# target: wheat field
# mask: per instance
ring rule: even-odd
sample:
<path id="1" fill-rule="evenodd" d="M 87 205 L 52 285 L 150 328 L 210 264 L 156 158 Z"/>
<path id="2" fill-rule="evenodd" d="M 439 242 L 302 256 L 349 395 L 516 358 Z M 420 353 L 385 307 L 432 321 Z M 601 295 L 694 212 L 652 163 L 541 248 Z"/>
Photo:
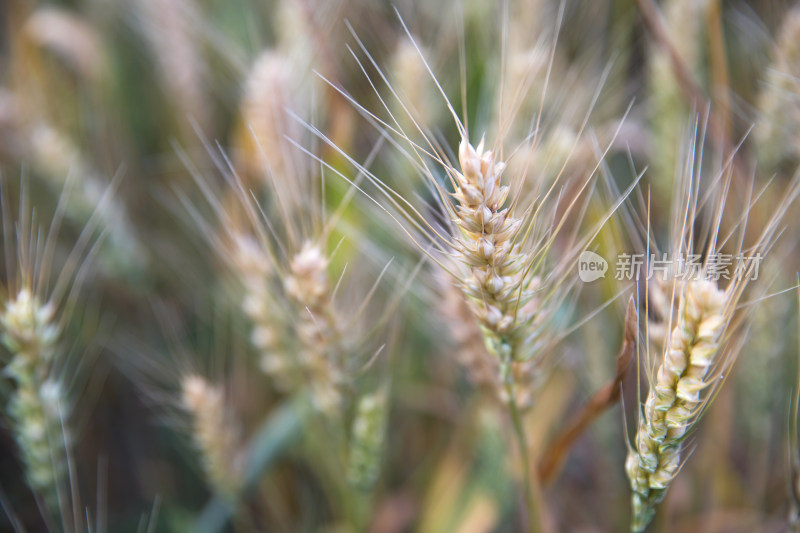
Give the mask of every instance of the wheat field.
<path id="1" fill-rule="evenodd" d="M 9 0 L 0 4 L 0 501 L 0 532 L 126 533 L 185 532 L 487 533 L 492 532 L 800 532 L 800 202 L 800 4 L 786 0 L 397 0 Z"/>

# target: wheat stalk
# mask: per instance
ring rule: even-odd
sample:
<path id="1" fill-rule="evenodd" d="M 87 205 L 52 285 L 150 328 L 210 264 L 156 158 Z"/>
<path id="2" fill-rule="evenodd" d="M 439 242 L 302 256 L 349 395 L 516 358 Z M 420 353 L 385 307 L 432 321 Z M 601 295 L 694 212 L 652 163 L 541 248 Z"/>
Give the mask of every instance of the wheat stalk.
<path id="1" fill-rule="evenodd" d="M 455 178 L 455 198 L 454 221 L 460 233 L 456 240 L 455 247 L 460 259 L 466 266 L 468 274 L 461 287 L 482 327 L 487 347 L 499 360 L 503 397 L 508 405 L 522 461 L 524 487 L 528 509 L 534 513 L 539 506 L 535 498 L 528 459 L 528 445 L 517 402 L 517 383 L 513 363 L 521 359 L 519 348 L 525 341 L 533 316 L 525 307 L 532 300 L 533 288 L 538 282 L 538 278 L 529 276 L 528 266 L 532 260 L 531 254 L 520 247 L 525 237 L 519 233 L 523 227 L 522 221 L 514 216 L 513 207 L 504 207 L 510 191 L 509 186 L 501 184 L 500 178 L 506 166 L 504 162 L 497 162 L 491 150 L 484 150 L 483 140 L 475 148 L 463 137 L 459 147 L 459 161 L 462 171 L 451 173 Z M 542 520 L 537 511 L 536 521 Z"/>
<path id="2" fill-rule="evenodd" d="M 483 329 L 487 346 L 500 360 L 501 397 L 507 402 L 513 399 L 515 404 L 518 396 L 514 363 L 520 362 L 519 346 L 525 342 L 533 317 L 532 310 L 528 307 L 539 284 L 538 277 L 527 276 L 532 253 L 522 248 L 523 237 L 520 233 L 523 227 L 521 219 L 515 217 L 513 207 L 505 206 L 510 189 L 500 181 L 506 163 L 496 162 L 492 151 L 484 150 L 483 141 L 475 149 L 463 139 L 458 150 L 461 172 L 456 173 L 456 186 L 454 197 L 457 203 L 455 224 L 461 232 L 455 244 L 461 260 L 467 267 L 467 277 L 461 283 L 462 289 Z"/>
<path id="3" fill-rule="evenodd" d="M 53 50 L 76 70 L 84 78 L 93 82 L 101 82 L 107 73 L 107 66 L 106 59 L 103 54 L 103 45 L 97 31 L 86 20 L 70 11 L 65 9 L 54 7 L 41 7 L 32 14 L 25 24 L 24 33 L 30 40 L 43 48 Z"/>
<path id="4" fill-rule="evenodd" d="M 313 402 L 320 411 L 330 414 L 337 411 L 341 402 L 341 388 L 345 380 L 343 359 L 346 349 L 343 345 L 342 326 L 331 298 L 331 290 L 327 277 L 328 260 L 320 246 L 307 240 L 298 252 L 294 254 L 286 267 L 276 263 L 257 240 L 238 234 L 235 240 L 236 253 L 233 257 L 233 264 L 245 289 L 245 295 L 242 301 L 242 309 L 252 323 L 251 343 L 260 352 L 260 368 L 272 378 L 277 387 L 285 391 L 297 386 L 299 381 L 307 380 L 311 384 Z M 294 358 L 284 345 L 284 331 L 290 327 L 295 330 L 298 348 Z M 275 297 L 275 283 L 279 283 L 292 310 L 289 314 L 278 312 L 281 300 Z"/>
<path id="5" fill-rule="evenodd" d="M 343 390 L 349 378 L 347 366 L 355 361 L 345 358 L 354 352 L 362 340 L 359 330 L 344 318 L 349 315 L 337 309 L 333 299 L 335 288 L 328 281 L 328 256 L 324 247 L 342 208 L 321 224 L 313 207 L 301 206 L 302 191 L 312 186 L 311 175 L 298 176 L 294 187 L 283 187 L 284 181 L 293 181 L 287 176 L 269 175 L 276 196 L 273 200 L 278 216 L 265 213 L 256 199 L 256 192 L 248 190 L 238 175 L 231 171 L 225 189 L 218 190 L 198 173 L 192 173 L 218 222 L 213 228 L 187 197 L 183 198 L 186 209 L 211 242 L 219 257 L 242 288 L 239 306 L 252 323 L 251 344 L 259 351 L 261 368 L 282 391 L 289 391 L 308 385 L 312 402 L 319 411 L 327 415 L 341 416 Z M 283 154 L 283 161 L 292 161 L 290 154 Z M 296 171 L 302 166 L 294 165 L 286 170 Z M 360 318 L 360 311 L 351 316 L 354 321 Z M 218 201 L 219 196 L 227 196 L 227 202 Z"/>
<path id="6" fill-rule="evenodd" d="M 73 198 L 66 207 L 66 215 L 76 224 L 85 224 L 93 216 L 100 216 L 107 236 L 105 240 L 109 248 L 99 255 L 97 263 L 114 276 L 133 275 L 147 264 L 149 252 L 142 246 L 125 204 L 118 196 L 104 199 L 108 186 L 103 176 L 88 162 L 80 149 L 62 132 L 45 122 L 38 122 L 25 131 L 29 144 L 28 148 L 36 169 L 43 174 L 54 189 L 59 191 L 69 187 Z"/>
<path id="7" fill-rule="evenodd" d="M 526 388 L 541 377 L 548 363 L 548 357 L 564 328 L 556 322 L 557 310 L 562 307 L 575 284 L 574 269 L 578 255 L 591 242 L 622 200 L 612 207 L 589 232 L 565 237 L 556 260 L 550 254 L 562 232 L 572 221 L 570 217 L 585 208 L 586 194 L 600 162 L 573 187 L 571 200 L 560 206 L 556 197 L 562 174 L 557 175 L 551 184 L 538 183 L 532 191 L 524 189 L 525 172 L 503 182 L 506 162 L 495 149 L 487 149 L 483 140 L 476 147 L 470 143 L 467 129 L 450 102 L 410 34 L 406 31 L 430 77 L 441 94 L 460 134 L 457 164 L 451 162 L 444 148 L 426 132 L 413 110 L 406 104 L 359 39 L 351 29 L 359 45 L 392 93 L 406 117 L 392 115 L 390 106 L 375 87 L 375 79 L 368 79 L 390 114 L 388 122 L 383 120 L 337 88 L 372 124 L 406 144 L 408 150 L 404 152 L 436 196 L 446 219 L 446 227 L 442 228 L 439 221 L 414 205 L 321 132 L 309 125 L 305 126 L 357 168 L 386 200 L 381 207 L 392 221 L 400 226 L 411 241 L 449 274 L 460 289 L 481 326 L 488 350 L 499 360 L 499 376 L 507 400 L 518 395 L 514 375 L 520 373 L 527 379 Z M 535 152 L 540 146 L 539 138 L 532 134 L 532 143 L 522 142 L 519 152 Z M 323 165 L 352 184 L 356 183 L 325 161 L 319 160 Z M 415 141 L 402 125 L 410 123 L 423 142 Z M 440 169 L 449 180 L 452 193 L 432 167 Z M 368 69 L 358 61 L 365 73 Z"/>

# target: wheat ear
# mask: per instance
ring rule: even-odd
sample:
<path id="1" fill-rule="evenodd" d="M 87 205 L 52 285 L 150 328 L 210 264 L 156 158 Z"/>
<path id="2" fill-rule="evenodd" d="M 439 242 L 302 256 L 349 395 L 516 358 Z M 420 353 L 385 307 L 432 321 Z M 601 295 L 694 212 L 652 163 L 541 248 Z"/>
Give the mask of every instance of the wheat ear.
<path id="1" fill-rule="evenodd" d="M 260 357 L 260 367 L 265 374 L 271 377 L 274 384 L 282 390 L 286 390 L 290 384 L 291 365 L 281 345 L 282 316 L 277 311 L 278 307 L 271 293 L 271 284 L 274 274 L 271 259 L 255 239 L 244 234 L 233 234 L 233 244 L 232 265 L 244 289 L 244 294 L 241 304 L 242 311 L 250 320 L 252 327 L 250 340 Z"/>
<path id="2" fill-rule="evenodd" d="M 363 528 L 367 526 L 372 504 L 373 490 L 380 474 L 388 415 L 388 390 L 384 387 L 359 397 L 352 426 L 347 454 L 347 478 L 353 498 L 357 523 Z"/>
<path id="3" fill-rule="evenodd" d="M 386 390 L 380 389 L 374 392 L 366 394 L 359 399 L 352 427 L 348 461 L 348 481 L 355 489 L 367 492 L 370 491 L 379 477 L 382 451 L 385 438 L 385 427 L 388 416 L 388 395 Z"/>
<path id="4" fill-rule="evenodd" d="M 56 505 L 59 488 L 62 484 L 66 470 L 66 455 L 69 437 L 61 422 L 69 416 L 69 406 L 65 400 L 63 386 L 51 371 L 53 362 L 57 355 L 57 344 L 60 331 L 54 320 L 55 308 L 50 304 L 42 304 L 30 289 L 23 288 L 11 299 L 6 302 L 0 321 L 3 331 L 2 342 L 13 355 L 5 371 L 15 381 L 16 387 L 11 396 L 8 409 L 29 485 L 36 493 L 42 495 L 48 505 Z"/>
<path id="5" fill-rule="evenodd" d="M 300 251 L 291 259 L 289 272 L 284 281 L 286 293 L 298 308 L 296 329 L 301 348 L 299 360 L 302 370 L 306 372 L 312 388 L 312 399 L 317 409 L 324 413 L 337 413 L 342 400 L 341 388 L 344 380 L 342 354 L 339 348 L 341 335 L 339 318 L 333 306 L 327 276 L 328 260 L 321 248 L 310 242 L 305 242 Z"/>
<path id="6" fill-rule="evenodd" d="M 525 236 L 521 234 L 522 220 L 514 217 L 513 208 L 505 206 L 510 190 L 509 186 L 501 184 L 500 178 L 506 166 L 504 162 L 497 162 L 492 151 L 484 150 L 483 140 L 474 148 L 463 138 L 458 149 L 461 172 L 455 172 L 455 222 L 461 235 L 457 237 L 456 247 L 468 269 L 468 275 L 462 287 L 483 329 L 487 348 L 499 358 L 502 397 L 507 403 L 521 457 L 524 490 L 528 510 L 539 520 L 540 503 L 534 489 L 538 487 L 531 478 L 527 440 L 517 399 L 518 395 L 515 363 L 520 359 L 519 348 L 523 344 L 533 317 L 527 306 L 533 299 L 533 290 L 539 283 L 538 278 L 527 276 L 532 259 L 522 246 Z M 525 367 L 536 364 L 532 361 L 520 361 Z"/>
<path id="7" fill-rule="evenodd" d="M 193 0 L 137 0 L 132 3 L 142 21 L 140 29 L 151 50 L 155 66 L 166 90 L 167 96 L 176 110 L 176 116 L 181 117 L 191 116 L 201 124 L 207 124 L 209 116 L 204 78 L 207 74 L 194 21 L 198 20 L 198 7 Z M 182 131 L 187 122 L 181 121 Z"/>
<path id="8" fill-rule="evenodd" d="M 506 163 L 495 161 L 493 152 L 483 150 L 483 141 L 474 149 L 466 140 L 462 140 L 459 149 L 459 159 L 462 171 L 456 174 L 457 186 L 454 195 L 457 201 L 457 222 L 461 235 L 458 241 L 463 259 L 469 266 L 469 276 L 464 285 L 465 292 L 471 298 L 476 315 L 485 329 L 493 337 L 494 347 L 499 354 L 511 349 L 504 344 L 512 337 L 517 323 L 517 311 L 526 258 L 516 241 L 522 224 L 504 205 L 509 192 L 509 187 L 501 184 L 500 179 Z"/>
<path id="9" fill-rule="evenodd" d="M 522 342 L 533 317 L 526 304 L 531 303 L 538 278 L 527 276 L 531 258 L 521 245 L 525 238 L 521 234 L 522 220 L 514 216 L 513 207 L 505 207 L 510 187 L 500 183 L 505 163 L 496 161 L 492 151 L 484 150 L 483 141 L 475 148 L 463 139 L 458 150 L 461 172 L 455 172 L 456 184 L 454 195 L 456 202 L 456 223 L 461 235 L 457 239 L 457 247 L 463 262 L 468 266 L 468 274 L 461 286 L 483 329 L 487 346 L 499 359 L 503 399 L 507 402 L 517 399 L 516 374 L 531 372 L 516 365 L 518 356 L 518 345 Z"/>
<path id="10" fill-rule="evenodd" d="M 210 383 L 204 378 L 195 374 L 190 374 L 181 379 L 181 404 L 191 419 L 192 439 L 202 459 L 203 468 L 209 484 L 215 491 L 224 497 L 233 498 L 239 490 L 241 479 L 241 457 L 239 443 L 239 428 L 232 425 L 229 410 L 226 403 L 223 389 Z"/>
<path id="11" fill-rule="evenodd" d="M 298 189 L 302 184 L 293 179 L 300 169 L 294 168 L 297 162 L 286 149 L 286 138 L 298 139 L 300 134 L 297 122 L 292 120 L 285 110 L 290 109 L 299 113 L 298 106 L 292 97 L 297 85 L 292 62 L 278 52 L 266 51 L 259 56 L 251 68 L 246 81 L 240 111 L 245 130 L 243 141 L 244 146 L 242 163 L 247 171 L 273 181 L 293 192 L 282 197 L 293 202 L 302 198 Z"/>
<path id="12" fill-rule="evenodd" d="M 697 280 L 686 284 L 680 298 L 678 314 L 664 353 L 664 358 L 657 370 L 641 416 L 635 441 L 636 448 L 629 451 L 626 467 L 633 491 L 633 515 L 631 531 L 642 532 L 654 515 L 656 504 L 662 500 L 669 485 L 679 471 L 684 437 L 697 421 L 703 406 L 701 395 L 711 384 L 706 379 L 710 368 L 716 364 L 720 354 L 720 338 L 726 326 L 725 317 L 726 296 L 713 281 Z"/>
<path id="13" fill-rule="evenodd" d="M 670 54 L 661 43 L 655 43 L 648 66 L 648 83 L 650 87 L 651 119 L 653 140 L 652 165 L 654 175 L 658 177 L 656 184 L 661 194 L 668 194 L 675 182 L 674 161 L 678 158 L 683 125 L 689 116 L 690 111 L 675 72 Z M 696 74 L 701 60 L 701 45 L 703 38 L 703 10 L 704 3 L 691 0 L 670 0 L 663 4 L 663 21 L 676 55 L 686 66 L 690 73 Z"/>
<path id="14" fill-rule="evenodd" d="M 772 53 L 772 61 L 765 73 L 765 81 L 757 103 L 761 118 L 755 129 L 755 138 L 757 142 L 759 162 L 765 167 L 767 172 L 772 172 L 788 162 L 796 162 L 800 156 L 800 107 L 797 102 L 797 96 L 800 91 L 800 82 L 798 78 L 800 72 L 800 8 L 795 7 L 786 14 L 779 36 Z"/>

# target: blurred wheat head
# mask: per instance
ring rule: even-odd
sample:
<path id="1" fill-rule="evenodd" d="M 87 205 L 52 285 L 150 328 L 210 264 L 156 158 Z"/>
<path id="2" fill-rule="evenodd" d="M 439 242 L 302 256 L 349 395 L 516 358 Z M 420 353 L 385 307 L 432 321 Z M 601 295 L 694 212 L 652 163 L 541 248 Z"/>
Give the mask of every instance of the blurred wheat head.
<path id="1" fill-rule="evenodd" d="M 33 492 L 43 517 L 51 527 L 82 527 L 84 517 L 79 509 L 80 503 L 71 453 L 78 436 L 77 432 L 85 419 L 86 397 L 85 392 L 93 374 L 94 347 L 76 342 L 64 333 L 77 324 L 91 329 L 91 317 L 81 311 L 82 291 L 86 278 L 95 268 L 92 262 L 102 241 L 102 233 L 98 228 L 102 210 L 113 196 L 114 183 L 107 190 L 71 248 L 65 250 L 57 239 L 70 199 L 69 181 L 65 186 L 49 224 L 44 226 L 30 204 L 28 180 L 21 179 L 17 220 L 11 222 L 13 207 L 9 204 L 9 184 L 5 181 L 0 188 L 0 206 L 7 277 L 2 286 L 3 307 L 0 316 L 0 331 L 9 359 L 4 361 L 4 373 L 14 385 L 6 391 L 8 424 L 14 435 L 28 485 Z"/>

